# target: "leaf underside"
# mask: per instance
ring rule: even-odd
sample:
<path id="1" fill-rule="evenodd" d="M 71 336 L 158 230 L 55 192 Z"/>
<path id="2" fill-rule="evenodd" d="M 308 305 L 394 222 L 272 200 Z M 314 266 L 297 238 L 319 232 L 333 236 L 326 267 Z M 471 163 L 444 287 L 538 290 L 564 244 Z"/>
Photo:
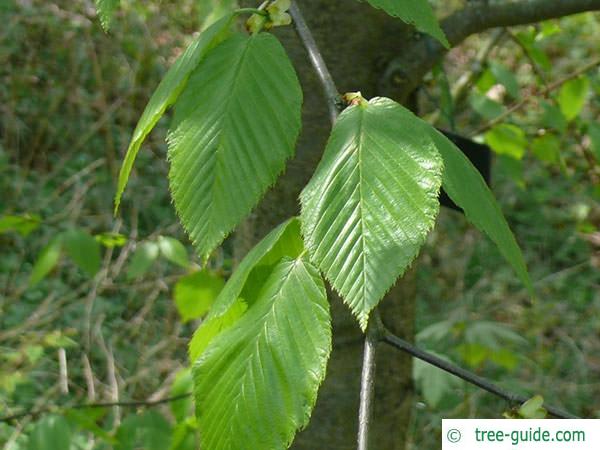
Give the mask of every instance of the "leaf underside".
<path id="1" fill-rule="evenodd" d="M 451 47 L 432 9 L 427 0 L 367 0 L 369 4 L 378 9 L 381 9 L 390 15 L 399 18 L 407 23 L 415 26 L 418 30 L 431 35 L 443 44 L 447 48 Z"/>
<path id="2" fill-rule="evenodd" d="M 253 36 L 234 35 L 212 50 L 193 73 L 175 108 L 174 122 L 169 135 L 170 185 L 175 205 L 184 226 L 198 251 L 206 258 L 251 210 L 285 167 L 285 161 L 292 156 L 301 124 L 302 91 L 291 63 L 279 41 L 271 34 L 261 33 Z"/>
<path id="3" fill-rule="evenodd" d="M 312 179 L 301 194 L 303 232 L 307 248 L 312 258 L 357 317 L 362 328 L 366 328 L 369 314 L 414 259 L 435 221 L 439 208 L 438 196 L 441 183 L 442 169 L 441 159 L 428 133 L 429 126 L 397 103 L 385 98 L 375 98 L 366 105 L 352 106 L 343 112 L 334 126 L 322 160 Z"/>
<path id="4" fill-rule="evenodd" d="M 292 218 L 279 225 L 263 238 L 258 244 L 254 246 L 242 260 L 215 301 L 207 318 L 210 319 L 224 315 L 240 297 L 251 281 L 254 272 L 264 266 L 273 266 L 283 257 L 295 258 L 301 254 L 303 249 L 300 233 L 300 224 L 298 218 Z"/>
<path id="5" fill-rule="evenodd" d="M 533 289 L 522 252 L 500 208 L 482 176 L 463 153 L 450 141 L 435 129 L 431 128 L 431 134 L 444 161 L 445 169 L 443 179 L 443 186 L 448 195 L 457 205 L 463 209 L 468 220 L 489 237 L 496 245 L 501 253 L 533 296 Z"/>
<path id="6" fill-rule="evenodd" d="M 235 325 L 216 337 L 194 365 L 195 396 L 202 448 L 209 450 L 238 450 L 243 449 L 282 450 L 290 445 L 297 430 L 306 426 L 316 400 L 317 390 L 325 375 L 326 363 L 331 347 L 331 323 L 324 285 L 316 268 L 302 258 L 292 260 L 286 257 L 275 267 L 254 303 Z"/>
<path id="7" fill-rule="evenodd" d="M 233 17 L 230 13 L 199 35 L 198 39 L 194 40 L 168 71 L 153 94 L 142 115 L 135 129 L 120 171 L 115 201 L 115 214 L 119 207 L 122 195 L 127 183 L 137 155 L 143 141 L 166 111 L 178 98 L 184 88 L 191 73 L 197 66 L 206 53 L 219 43 L 228 35 Z"/>

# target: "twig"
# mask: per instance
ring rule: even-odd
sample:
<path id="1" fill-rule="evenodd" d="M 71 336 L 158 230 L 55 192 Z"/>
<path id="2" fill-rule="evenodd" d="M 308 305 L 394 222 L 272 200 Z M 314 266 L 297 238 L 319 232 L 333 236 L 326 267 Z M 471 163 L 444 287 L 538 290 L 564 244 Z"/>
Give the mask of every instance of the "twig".
<path id="1" fill-rule="evenodd" d="M 295 29 L 303 45 L 307 51 L 312 65 L 321 83 L 326 98 L 332 124 L 336 119 L 343 106 L 343 102 L 331 75 L 309 28 L 298 6 L 293 2 L 289 10 L 289 13 L 293 20 Z"/>
<path id="2" fill-rule="evenodd" d="M 92 402 L 96 399 L 96 394 L 93 369 L 89 360 L 87 353 L 83 352 L 82 356 L 83 372 L 87 387 L 87 393 L 88 401 Z"/>
<path id="3" fill-rule="evenodd" d="M 579 76 L 600 65 L 600 58 L 598 58 L 569 74 L 563 78 L 549 85 L 541 91 L 527 96 L 520 101 L 515 103 L 511 106 L 502 114 L 488 122 L 478 129 L 471 133 L 471 136 L 476 136 L 488 130 L 505 119 L 513 113 L 521 109 L 531 101 L 540 97 L 540 96 L 545 97 L 552 92 L 559 88 L 567 82 L 578 77 Z"/>
<path id="4" fill-rule="evenodd" d="M 35 410 L 31 410 L 0 418 L 0 423 L 10 422 L 27 417 L 34 417 L 46 413 L 54 411 L 63 411 L 86 409 L 108 408 L 115 407 L 131 408 L 134 407 L 152 407 L 181 400 L 192 396 L 191 392 L 180 394 L 180 395 L 154 400 L 139 400 L 127 401 L 111 402 L 89 403 L 77 404 L 62 408 L 54 406 L 50 406 Z"/>
<path id="5" fill-rule="evenodd" d="M 383 341 L 392 346 L 432 365 L 438 368 L 454 375 L 484 390 L 504 399 L 513 404 L 521 404 L 528 400 L 528 398 L 514 393 L 504 389 L 492 383 L 486 379 L 422 350 L 406 341 L 396 336 L 388 330 L 384 330 Z M 544 407 L 550 415 L 558 418 L 567 419 L 580 418 L 572 414 L 559 408 L 544 404 Z"/>
<path id="6" fill-rule="evenodd" d="M 59 386 L 61 394 L 69 394 L 68 377 L 68 368 L 67 361 L 66 352 L 64 348 L 59 348 L 58 351 L 59 373 Z"/>
<path id="7" fill-rule="evenodd" d="M 358 429 L 358 450 L 369 450 L 369 433 L 373 412 L 373 403 L 375 386 L 376 370 L 376 351 L 378 343 L 381 339 L 380 331 L 382 328 L 379 315 L 376 309 L 372 315 L 367 331 L 364 343 L 363 365 L 362 367 L 360 397 Z"/>

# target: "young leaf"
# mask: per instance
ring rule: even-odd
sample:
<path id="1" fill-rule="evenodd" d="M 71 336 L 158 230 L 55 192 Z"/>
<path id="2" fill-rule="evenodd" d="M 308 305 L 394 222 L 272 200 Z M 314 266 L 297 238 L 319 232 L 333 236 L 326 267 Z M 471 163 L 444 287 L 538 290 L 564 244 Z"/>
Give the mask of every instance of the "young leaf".
<path id="1" fill-rule="evenodd" d="M 33 286 L 40 282 L 55 267 L 59 260 L 62 248 L 62 238 L 59 236 L 52 239 L 40 253 L 32 269 L 28 285 Z"/>
<path id="2" fill-rule="evenodd" d="M 543 408 L 544 400 L 540 395 L 536 395 L 524 403 L 519 407 L 518 412 L 519 416 L 525 419 L 544 419 L 547 415 L 547 411 Z"/>
<path id="3" fill-rule="evenodd" d="M 127 242 L 127 237 L 119 233 L 108 232 L 104 232 L 94 236 L 96 240 L 103 246 L 107 248 L 111 248 L 120 247 L 124 246 Z"/>
<path id="4" fill-rule="evenodd" d="M 485 142 L 491 147 L 493 151 L 499 154 L 507 155 L 515 159 L 520 160 L 524 156 L 527 145 L 527 139 L 523 130 L 515 125 L 503 123 L 495 126 L 485 134 Z"/>
<path id="5" fill-rule="evenodd" d="M 2 234 L 13 231 L 19 233 L 21 236 L 26 237 L 32 232 L 39 227 L 42 221 L 39 215 L 23 214 L 25 215 L 7 215 L 0 217 L 0 234 Z"/>
<path id="6" fill-rule="evenodd" d="M 441 159 L 428 133 L 429 126 L 400 105 L 386 98 L 375 98 L 369 102 L 349 107 L 339 117 L 333 129 L 322 160 L 313 177 L 301 194 L 303 232 L 306 244 L 312 258 L 357 317 L 362 328 L 366 328 L 369 314 L 414 259 L 433 225 L 439 209 L 438 195 L 441 183 L 442 167 Z"/>
<path id="7" fill-rule="evenodd" d="M 284 168 L 286 160 L 293 155 L 295 142 L 300 129 L 302 92 L 293 67 L 279 41 L 272 34 L 260 33 L 252 36 L 234 35 L 210 52 L 193 73 L 176 106 L 174 121 L 169 135 L 170 185 L 175 205 L 184 226 L 201 255 L 206 258 L 251 210 Z"/>
<path id="8" fill-rule="evenodd" d="M 576 118 L 579 115 L 585 104 L 589 90 L 589 79 L 584 76 L 566 82 L 560 89 L 558 97 L 558 103 L 562 113 L 569 122 Z"/>
<path id="9" fill-rule="evenodd" d="M 414 26 L 419 30 L 432 36 L 442 43 L 446 48 L 450 48 L 450 45 L 436 18 L 433 10 L 427 0 L 366 0 L 374 7 L 383 10 L 390 15 L 399 18 L 405 22 Z"/>
<path id="10" fill-rule="evenodd" d="M 159 252 L 159 247 L 157 243 L 153 242 L 145 242 L 138 247 L 133 254 L 127 272 L 127 278 L 131 280 L 145 274 L 149 269 L 153 263 L 158 258 Z"/>
<path id="11" fill-rule="evenodd" d="M 165 112 L 167 108 L 173 105 L 186 85 L 191 72 L 196 68 L 206 53 L 219 43 L 228 35 L 233 18 L 231 14 L 224 17 L 207 29 L 196 39 L 189 46 L 168 71 L 153 94 L 140 119 L 135 129 L 120 171 L 115 201 L 115 214 L 119 207 L 120 201 L 141 144 Z"/>
<path id="12" fill-rule="evenodd" d="M 120 5 L 120 0 L 95 0 L 96 6 L 97 11 L 99 16 L 102 27 L 105 31 L 108 31 L 111 25 L 114 14 Z"/>
<path id="13" fill-rule="evenodd" d="M 306 426 L 316 400 L 318 387 L 324 378 L 327 361 L 331 348 L 331 323 L 324 285 L 316 268 L 303 258 L 294 260 L 284 259 L 275 268 L 255 302 L 238 322 L 214 339 L 193 367 L 197 414 L 200 430 L 202 448 L 213 450 L 249 449 L 282 450 L 290 445 L 297 430 Z"/>
<path id="14" fill-rule="evenodd" d="M 158 241 L 158 245 L 161 253 L 167 260 L 184 268 L 188 268 L 190 264 L 187 251 L 184 245 L 178 240 L 171 237 L 159 236 Z"/>
<path id="15" fill-rule="evenodd" d="M 77 229 L 67 231 L 63 235 L 63 244 L 67 255 L 72 259 L 75 264 L 81 268 L 84 272 L 90 276 L 94 276 L 100 268 L 101 262 L 101 250 L 99 242 L 88 233 L 83 230 Z"/>
<path id="16" fill-rule="evenodd" d="M 223 279 L 207 271 L 202 270 L 185 276 L 179 279 L 174 288 L 174 300 L 178 311 L 181 317 L 183 322 L 185 322 L 199 318 L 206 314 L 223 287 L 224 283 Z"/>
<path id="17" fill-rule="evenodd" d="M 432 127 L 431 134 L 444 161 L 443 187 L 451 199 L 464 210 L 467 219 L 488 236 L 497 246 L 504 257 L 511 265 L 520 279 L 533 295 L 533 290 L 523 255 L 493 195 L 487 186 L 485 181 L 462 152 L 449 140 Z"/>

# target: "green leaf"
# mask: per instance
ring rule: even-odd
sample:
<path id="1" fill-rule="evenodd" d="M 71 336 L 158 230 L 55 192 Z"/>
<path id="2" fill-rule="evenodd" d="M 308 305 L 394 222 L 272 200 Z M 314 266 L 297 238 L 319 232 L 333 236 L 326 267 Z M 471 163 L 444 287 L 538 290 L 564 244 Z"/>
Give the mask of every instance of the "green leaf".
<path id="1" fill-rule="evenodd" d="M 66 254 L 72 259 L 75 264 L 81 268 L 84 272 L 90 276 L 94 276 L 100 268 L 101 264 L 101 250 L 100 245 L 96 239 L 84 230 L 78 229 L 74 229 L 65 232 L 63 235 L 63 243 Z"/>
<path id="2" fill-rule="evenodd" d="M 503 123 L 495 126 L 485 134 L 485 140 L 492 150 L 498 154 L 502 154 L 507 155 L 515 159 L 520 160 L 524 156 L 527 145 L 527 139 L 523 130 L 514 125 Z"/>
<path id="3" fill-rule="evenodd" d="M 186 418 L 183 422 L 178 422 L 173 431 L 172 441 L 169 450 L 198 450 L 199 446 L 197 436 L 197 425 L 195 417 L 191 416 Z"/>
<path id="4" fill-rule="evenodd" d="M 554 129 L 560 133 L 564 133 L 566 131 L 568 124 L 560 109 L 552 104 L 543 100 L 541 103 L 544 112 L 540 120 L 542 125 L 546 127 Z"/>
<path id="5" fill-rule="evenodd" d="M 512 98 L 517 99 L 520 97 L 520 87 L 516 77 L 513 72 L 501 64 L 496 62 L 490 62 L 490 70 L 494 76 L 497 81 L 505 87 L 507 92 Z"/>
<path id="6" fill-rule="evenodd" d="M 492 120 L 503 114 L 506 111 L 503 105 L 493 100 L 486 96 L 474 91 L 469 97 L 469 103 L 472 108 L 476 112 L 484 118 L 488 120 Z"/>
<path id="7" fill-rule="evenodd" d="M 232 12 L 237 6 L 237 0 L 201 0 L 196 2 L 203 29 L 211 25 L 226 15 Z"/>
<path id="8" fill-rule="evenodd" d="M 596 159 L 596 160 L 600 165 L 600 124 L 590 122 L 588 124 L 588 128 L 587 132 L 590 138 L 591 144 L 591 149 Z"/>
<path id="9" fill-rule="evenodd" d="M 559 92 L 557 101 L 562 112 L 565 117 L 569 122 L 576 118 L 580 113 L 585 105 L 590 86 L 589 79 L 584 76 L 566 82 L 562 86 Z"/>
<path id="10" fill-rule="evenodd" d="M 190 265 L 187 250 L 183 244 L 178 240 L 171 237 L 159 236 L 158 241 L 158 245 L 161 253 L 167 260 L 184 268 L 188 268 Z"/>
<path id="11" fill-rule="evenodd" d="M 193 380 L 191 370 L 189 367 L 178 372 L 171 386 L 170 393 L 171 397 L 177 397 L 192 392 L 193 386 Z M 177 423 L 183 422 L 190 414 L 193 414 L 193 400 L 191 396 L 170 402 L 170 409 Z"/>
<path id="12" fill-rule="evenodd" d="M 553 67 L 548 56 L 540 46 L 537 40 L 537 31 L 533 26 L 528 29 L 516 34 L 517 39 L 531 59 L 542 68 L 547 71 Z"/>
<path id="13" fill-rule="evenodd" d="M 50 415 L 42 418 L 35 424 L 29 437 L 28 446 L 28 450 L 57 450 L 70 449 L 71 445 L 71 432 L 68 423 L 64 417 L 57 415 Z"/>
<path id="14" fill-rule="evenodd" d="M 103 246 L 107 248 L 111 248 L 120 247 L 124 246 L 127 242 L 127 237 L 122 234 L 118 233 L 109 232 L 106 232 L 95 235 L 95 239 Z"/>
<path id="15" fill-rule="evenodd" d="M 489 321 L 474 321 L 467 324 L 464 335 L 464 341 L 468 343 L 476 343 L 484 346 L 490 349 L 496 350 L 500 350 L 503 345 L 507 343 L 518 345 L 526 345 L 528 341 L 506 325 L 501 323 Z"/>
<path id="16" fill-rule="evenodd" d="M 293 67 L 279 41 L 271 34 L 261 33 L 253 36 L 236 35 L 228 39 L 208 54 L 191 76 L 188 84 L 176 106 L 174 121 L 169 135 L 170 185 L 175 205 L 184 226 L 201 255 L 206 258 L 251 210 L 285 167 L 285 161 L 292 156 L 301 123 L 302 92 Z"/>
<path id="17" fill-rule="evenodd" d="M 22 215 L 7 215 L 0 217 L 0 235 L 9 232 L 16 232 L 25 237 L 39 227 L 41 223 L 41 217 L 35 214 L 26 214 Z"/>
<path id="18" fill-rule="evenodd" d="M 544 400 L 542 396 L 536 395 L 522 404 L 518 410 L 519 416 L 525 419 L 542 419 L 546 417 L 547 411 L 543 408 Z"/>
<path id="19" fill-rule="evenodd" d="M 496 79 L 489 68 L 484 71 L 478 79 L 476 83 L 477 91 L 482 94 L 486 94 L 496 83 Z"/>
<path id="20" fill-rule="evenodd" d="M 162 415 L 155 411 L 149 410 L 140 415 L 129 415 L 124 419 L 116 433 L 117 445 L 114 446 L 115 450 L 135 450 L 142 448 L 145 450 L 164 450 L 170 448 L 171 434 L 171 426 Z"/>
<path id="21" fill-rule="evenodd" d="M 532 142 L 531 146 L 533 154 L 540 160 L 549 163 L 555 163 L 559 161 L 560 155 L 560 140 L 554 135 L 548 133 L 544 135 L 536 138 Z"/>
<path id="22" fill-rule="evenodd" d="M 185 276 L 179 279 L 174 288 L 174 300 L 178 311 L 184 323 L 188 321 L 198 319 L 207 313 L 225 284 L 222 278 L 208 271 L 202 270 Z"/>
<path id="23" fill-rule="evenodd" d="M 99 16 L 101 25 L 105 31 L 108 31 L 112 23 L 113 17 L 116 12 L 120 6 L 120 0 L 95 0 L 96 6 L 97 11 Z"/>
<path id="24" fill-rule="evenodd" d="M 208 317 L 198 328 L 195 332 L 189 345 L 189 358 L 192 365 L 208 346 L 213 339 L 223 331 L 227 329 L 237 322 L 244 314 L 247 310 L 247 304 L 242 300 L 238 298 L 229 308 L 226 312 L 220 315 L 212 317 Z"/>
<path id="25" fill-rule="evenodd" d="M 316 400 L 318 387 L 323 380 L 331 346 L 331 323 L 324 284 L 316 268 L 303 258 L 292 260 L 286 258 L 276 266 L 260 294 L 246 313 L 236 324 L 215 338 L 193 367 L 197 415 L 200 431 L 202 448 L 213 450 L 251 449 L 280 450 L 289 447 L 297 430 L 307 425 Z"/>
<path id="26" fill-rule="evenodd" d="M 117 212 L 124 190 L 129 178 L 135 159 L 143 141 L 169 107 L 174 104 L 185 87 L 191 72 L 195 69 L 205 55 L 228 35 L 233 18 L 231 14 L 224 17 L 200 34 L 198 38 L 193 41 L 168 71 L 153 94 L 142 115 L 135 129 L 120 171 L 115 201 L 115 213 Z"/>
<path id="27" fill-rule="evenodd" d="M 447 48 L 451 47 L 445 35 L 438 22 L 433 10 L 427 0 L 366 0 L 374 7 L 383 10 L 390 15 L 399 18 L 407 23 L 415 26 L 418 30 L 431 35 L 443 44 Z"/>
<path id="28" fill-rule="evenodd" d="M 432 129 L 432 136 L 444 161 L 443 187 L 451 199 L 464 210 L 467 219 L 488 236 L 497 246 L 500 252 L 513 268 L 520 279 L 533 296 L 533 289 L 522 253 L 493 195 L 482 176 L 461 151 L 442 134 Z"/>
<path id="29" fill-rule="evenodd" d="M 159 247 L 157 243 L 153 242 L 146 242 L 140 245 L 139 245 L 133 254 L 127 270 L 127 279 L 133 279 L 142 276 L 147 272 L 153 263 L 158 258 L 159 252 Z"/>
<path id="30" fill-rule="evenodd" d="M 416 339 L 418 343 L 425 341 L 432 341 L 437 342 L 444 341 L 448 339 L 453 336 L 454 329 L 456 325 L 455 321 L 449 320 L 445 320 L 430 325 L 426 327 L 416 334 Z"/>
<path id="31" fill-rule="evenodd" d="M 301 194 L 303 235 L 312 259 L 356 315 L 362 328 L 366 328 L 369 314 L 414 259 L 434 224 L 439 208 L 438 195 L 441 182 L 442 161 L 429 135 L 430 126 L 393 101 L 385 98 L 376 98 L 348 108 L 339 117 L 333 129 L 323 157 L 313 177 Z"/>
<path id="32" fill-rule="evenodd" d="M 413 365 L 413 378 L 420 389 L 426 402 L 432 407 L 437 407 L 445 397 L 462 384 L 460 379 L 422 360 L 416 359 Z M 448 362 L 452 362 L 448 358 L 443 355 L 438 354 L 434 352 L 429 352 Z"/>
<path id="33" fill-rule="evenodd" d="M 47 276 L 57 264 L 59 260 L 62 248 L 62 238 L 58 236 L 50 241 L 41 251 L 32 269 L 29 280 L 29 285 L 34 286 Z"/>
<path id="34" fill-rule="evenodd" d="M 249 251 L 228 281 L 216 300 L 209 314 L 209 318 L 217 317 L 226 313 L 230 308 L 242 295 L 244 289 L 255 276 L 256 272 L 262 273 L 261 267 L 271 267 L 285 256 L 295 259 L 304 249 L 300 234 L 300 223 L 297 218 L 293 218 L 278 226 Z"/>
<path id="35" fill-rule="evenodd" d="M 116 443 L 116 441 L 112 435 L 98 425 L 106 414 L 106 408 L 86 408 L 88 409 L 77 410 L 73 409 L 64 411 L 64 415 L 68 420 L 70 424 L 79 431 L 84 430 L 90 432 L 97 438 L 102 440 L 111 445 Z M 58 448 L 55 450 L 62 450 L 62 448 Z"/>

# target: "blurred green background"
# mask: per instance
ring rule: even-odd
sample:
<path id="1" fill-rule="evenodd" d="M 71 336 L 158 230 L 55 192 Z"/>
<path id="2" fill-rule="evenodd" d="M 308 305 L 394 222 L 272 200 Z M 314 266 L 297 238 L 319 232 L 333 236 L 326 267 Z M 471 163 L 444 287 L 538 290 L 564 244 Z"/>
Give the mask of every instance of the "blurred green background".
<path id="1" fill-rule="evenodd" d="M 102 30 L 92 0 L 1 0 L 0 5 L 0 395 L 0 417 L 57 405 L 163 398 L 192 390 L 187 365 L 187 342 L 231 268 L 231 247 L 226 243 L 204 271 L 181 230 L 168 197 L 165 133 L 167 120 L 163 119 L 144 145 L 122 206 L 122 218 L 112 218 L 112 200 L 120 161 L 138 117 L 166 69 L 201 27 L 211 10 L 211 2 L 190 0 L 124 1 L 108 34 Z M 542 394 L 547 401 L 583 416 L 600 418 L 600 78 L 597 60 L 600 56 L 600 15 L 589 13 L 527 27 L 491 31 L 472 37 L 451 52 L 418 92 L 422 116 L 439 126 L 490 144 L 496 153 L 493 169 L 493 188 L 525 254 L 539 298 L 532 301 L 496 250 L 456 212 L 443 210 L 418 264 L 417 344 L 524 395 Z M 185 399 L 151 408 L 97 408 L 22 417 L 0 423 L 0 443 L 7 449 L 44 449 L 49 436 L 75 449 L 194 449 L 197 436 L 190 400 Z M 409 448 L 439 448 L 440 417 L 501 417 L 509 406 L 437 369 L 417 362 L 413 373 L 417 389 Z M 509 106 L 524 101 L 516 113 L 504 116 Z M 461 2 L 438 2 L 441 12 Z M 551 87 L 566 76 L 567 83 Z M 500 117 L 494 127 L 485 126 Z"/>

